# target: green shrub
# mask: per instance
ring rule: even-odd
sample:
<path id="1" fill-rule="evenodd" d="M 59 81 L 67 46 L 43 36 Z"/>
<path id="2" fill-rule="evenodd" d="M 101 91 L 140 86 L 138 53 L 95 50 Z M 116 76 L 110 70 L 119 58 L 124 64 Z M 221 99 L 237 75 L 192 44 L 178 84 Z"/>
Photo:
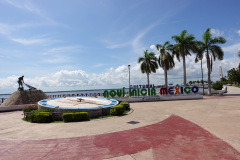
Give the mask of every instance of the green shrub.
<path id="1" fill-rule="evenodd" d="M 216 90 L 221 90 L 223 86 L 223 83 L 218 81 L 216 81 L 216 82 L 212 84 L 212 88 Z"/>
<path id="2" fill-rule="evenodd" d="M 30 112 L 34 110 L 38 110 L 38 105 L 29 105 L 31 106 L 27 106 L 23 108 L 22 109 L 23 112 Z"/>
<path id="3" fill-rule="evenodd" d="M 30 116 L 37 113 L 48 112 L 52 111 L 49 109 L 41 109 L 39 110 L 32 110 L 31 112 L 24 114 L 24 116 L 28 122 L 29 121 L 31 120 Z"/>
<path id="4" fill-rule="evenodd" d="M 29 113 L 34 113 L 47 112 L 51 112 L 51 110 L 49 109 L 41 109 L 37 110 L 34 110 Z"/>
<path id="5" fill-rule="evenodd" d="M 89 117 L 87 112 L 77 112 L 73 113 L 63 113 L 62 117 L 64 122 L 77 122 L 89 120 Z"/>
<path id="6" fill-rule="evenodd" d="M 72 113 L 63 113 L 62 116 L 64 122 L 74 122 L 74 114 Z"/>
<path id="7" fill-rule="evenodd" d="M 122 105 L 116 105 L 110 108 L 110 114 L 113 115 L 120 116 L 118 115 L 123 115 L 123 114 L 125 110 L 124 106 Z"/>
<path id="8" fill-rule="evenodd" d="M 34 114 L 30 114 L 29 119 L 30 122 L 35 123 L 49 123 L 53 121 L 53 115 L 51 113 L 45 112 L 41 112 Z"/>
<path id="9" fill-rule="evenodd" d="M 130 110 L 130 106 L 128 102 L 121 102 L 120 105 L 123 105 L 125 109 L 126 110 Z"/>
<path id="10" fill-rule="evenodd" d="M 85 121 L 89 120 L 89 117 L 87 112 L 75 112 L 74 115 L 74 120 L 77 122 L 81 121 Z"/>

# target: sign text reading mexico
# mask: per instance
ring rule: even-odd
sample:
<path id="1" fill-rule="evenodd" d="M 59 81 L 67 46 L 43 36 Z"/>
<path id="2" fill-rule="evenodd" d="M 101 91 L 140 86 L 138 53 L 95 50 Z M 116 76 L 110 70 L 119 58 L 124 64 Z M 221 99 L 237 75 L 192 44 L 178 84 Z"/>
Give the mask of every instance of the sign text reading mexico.
<path id="1" fill-rule="evenodd" d="M 199 89 L 198 88 L 197 86 L 188 87 L 188 86 L 186 87 L 174 87 L 164 88 L 160 88 L 160 95 L 173 95 L 188 94 L 192 92 L 193 93 L 197 93 Z M 130 89 L 129 92 L 129 96 L 156 96 L 156 89 L 154 88 L 144 88 L 142 89 Z M 114 90 L 109 90 L 111 91 L 105 90 L 104 93 L 104 97 L 106 98 L 110 96 L 113 97 L 117 96 L 120 97 L 124 97 L 125 95 L 125 87 L 122 88 L 124 89 Z"/>

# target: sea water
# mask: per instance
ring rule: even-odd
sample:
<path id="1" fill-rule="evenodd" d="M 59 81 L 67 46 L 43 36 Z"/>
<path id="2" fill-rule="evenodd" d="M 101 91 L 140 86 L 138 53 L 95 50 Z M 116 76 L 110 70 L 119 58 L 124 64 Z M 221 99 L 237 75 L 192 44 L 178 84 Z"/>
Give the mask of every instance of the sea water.
<path id="1" fill-rule="evenodd" d="M 100 94 L 102 96 L 105 90 L 109 90 L 107 91 L 113 90 L 117 90 L 115 89 L 100 89 L 98 90 L 84 90 L 68 91 L 59 91 L 49 92 L 45 92 L 47 96 L 51 97 L 53 96 L 57 96 L 55 97 L 62 96 L 60 97 L 66 96 L 79 95 L 79 96 L 83 94 L 83 96 L 98 96 Z M 6 99 L 12 94 L 0 94 L 0 103 L 2 103 L 2 99 Z M 156 89 L 156 93 L 159 93 L 160 92 L 160 88 L 154 88 Z M 201 88 L 199 88 L 199 93 L 200 95 L 203 91 L 203 89 Z M 125 91 L 126 92 L 128 93 L 128 88 L 126 88 Z M 204 92 L 207 93 L 207 89 L 204 89 Z"/>

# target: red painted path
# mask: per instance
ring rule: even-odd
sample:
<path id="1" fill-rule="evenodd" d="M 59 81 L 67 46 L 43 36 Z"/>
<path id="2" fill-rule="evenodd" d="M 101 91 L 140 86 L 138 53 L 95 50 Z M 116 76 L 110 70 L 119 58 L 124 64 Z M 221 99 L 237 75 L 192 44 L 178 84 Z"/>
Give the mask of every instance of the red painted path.
<path id="1" fill-rule="evenodd" d="M 217 160 L 221 159 L 230 160 L 240 160 L 240 153 L 228 144 L 197 125 L 178 116 L 173 115 L 164 121 L 151 125 L 135 129 L 100 135 L 72 138 L 68 138 L 45 140 L 36 140 L 14 141 L 0 140 L 0 160 L 29 160 L 36 159 L 55 160 L 68 159 L 75 160 L 84 159 L 91 160 L 122 156 L 122 155 L 131 154 L 152 148 L 154 159 L 159 160 L 172 160 L 176 159 L 187 160 Z"/>

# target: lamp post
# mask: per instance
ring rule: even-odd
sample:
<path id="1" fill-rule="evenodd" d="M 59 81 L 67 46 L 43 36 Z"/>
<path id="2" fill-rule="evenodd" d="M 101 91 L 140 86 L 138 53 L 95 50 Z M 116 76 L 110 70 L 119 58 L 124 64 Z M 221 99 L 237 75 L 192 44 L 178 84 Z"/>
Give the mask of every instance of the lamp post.
<path id="1" fill-rule="evenodd" d="M 128 65 L 129 75 L 129 90 L 130 88 L 130 65 Z"/>

